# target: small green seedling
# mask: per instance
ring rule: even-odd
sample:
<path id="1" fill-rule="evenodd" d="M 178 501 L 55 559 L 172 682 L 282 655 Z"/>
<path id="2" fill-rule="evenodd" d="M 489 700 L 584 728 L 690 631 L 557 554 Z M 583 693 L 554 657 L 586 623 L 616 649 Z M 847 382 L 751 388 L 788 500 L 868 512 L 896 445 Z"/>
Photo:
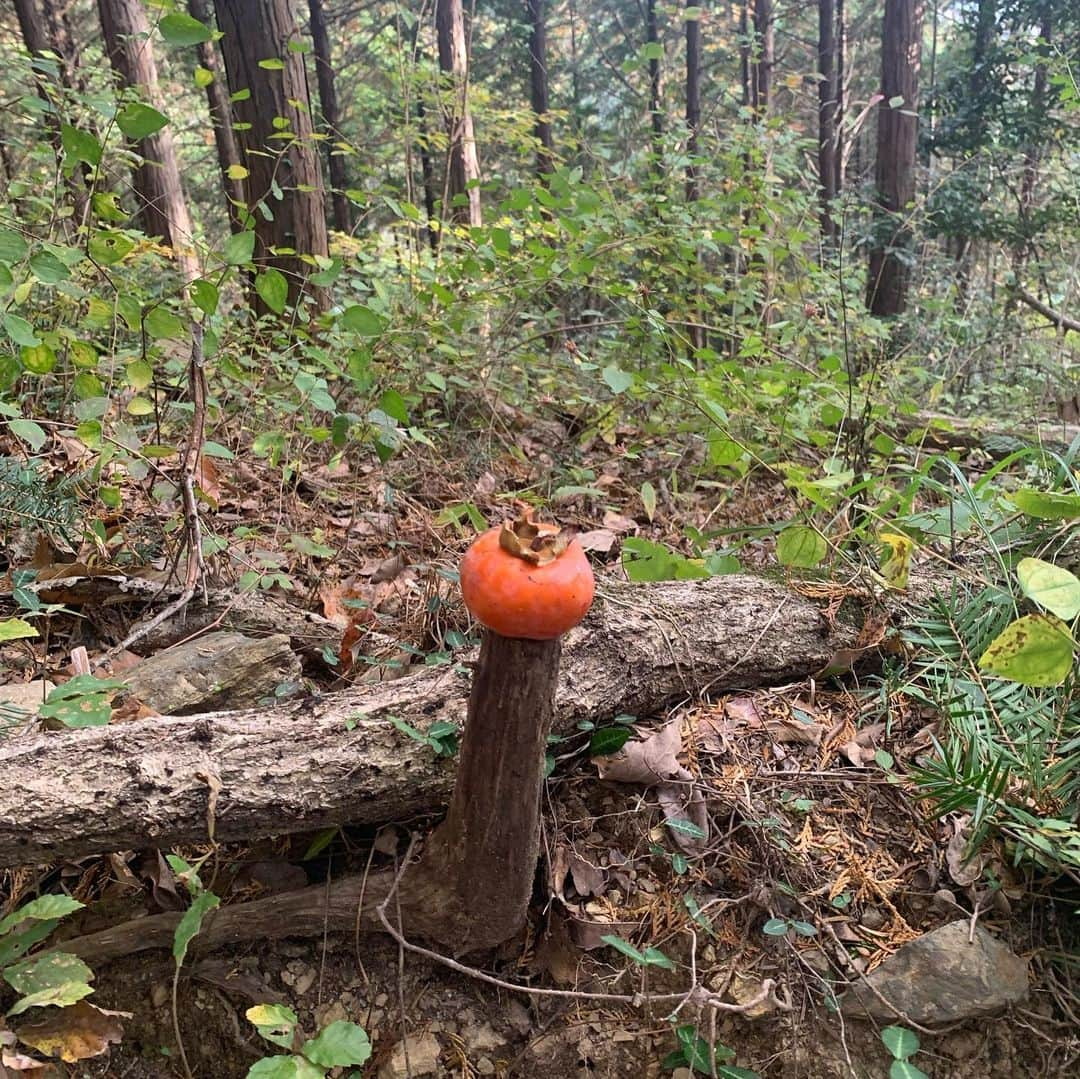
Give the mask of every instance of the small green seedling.
<path id="1" fill-rule="evenodd" d="M 890 1066 L 889 1079 L 929 1079 L 926 1073 L 910 1062 L 909 1058 L 919 1051 L 920 1043 L 916 1034 L 908 1028 L 897 1026 L 890 1026 L 883 1029 L 880 1034 L 881 1040 L 894 1058 Z"/>
<path id="2" fill-rule="evenodd" d="M 277 1055 L 265 1057 L 253 1064 L 247 1074 L 247 1079 L 323 1079 L 329 1069 L 364 1064 L 370 1057 L 372 1048 L 366 1032 L 357 1024 L 344 1020 L 335 1021 L 325 1027 L 312 1039 L 303 1039 L 296 1013 L 287 1006 L 276 1004 L 255 1005 L 246 1011 L 246 1016 L 265 1040 L 289 1051 L 289 1055 Z M 351 1076 L 359 1077 L 360 1072 L 351 1072 Z"/>
<path id="3" fill-rule="evenodd" d="M 719 1079 L 759 1079 L 757 1073 L 728 1064 L 737 1056 L 732 1049 L 718 1042 L 710 1046 L 691 1023 L 674 1028 L 680 1048 L 666 1057 L 663 1062 L 664 1069 L 689 1068 L 692 1074 L 715 1076 Z"/>
<path id="4" fill-rule="evenodd" d="M 399 731 L 420 744 L 428 746 L 440 757 L 453 757 L 458 751 L 459 729 L 455 724 L 442 721 L 432 724 L 425 733 L 398 717 L 390 716 L 390 721 Z"/>

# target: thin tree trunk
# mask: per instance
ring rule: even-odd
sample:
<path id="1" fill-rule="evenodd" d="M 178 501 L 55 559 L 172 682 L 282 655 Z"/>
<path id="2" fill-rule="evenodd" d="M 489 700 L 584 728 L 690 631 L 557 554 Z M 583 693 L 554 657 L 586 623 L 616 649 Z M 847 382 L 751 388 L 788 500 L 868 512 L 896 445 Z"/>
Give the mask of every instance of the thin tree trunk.
<path id="1" fill-rule="evenodd" d="M 555 170 L 553 133 L 549 114 L 545 0 L 527 0 L 531 28 L 529 50 L 531 106 L 536 118 L 534 129 L 538 144 L 536 167 L 538 176 L 542 178 Z"/>
<path id="2" fill-rule="evenodd" d="M 742 105 L 747 108 L 751 106 L 752 94 L 752 86 L 751 63 L 753 48 L 753 42 L 751 37 L 749 7 L 751 0 L 744 0 L 739 7 L 739 30 L 740 82 L 742 93 Z"/>
<path id="3" fill-rule="evenodd" d="M 192 225 L 184 195 L 171 127 L 168 123 L 158 131 L 138 141 L 135 147 L 143 161 L 134 171 L 134 186 L 143 231 L 150 237 L 159 237 L 172 249 L 183 276 L 189 281 L 198 276 L 199 271 L 192 245 Z M 107 52 L 112 68 L 124 86 L 135 88 L 146 102 L 160 111 L 164 111 L 158 84 L 157 71 L 146 13 L 139 0 L 98 0 L 98 8 Z"/>
<path id="4" fill-rule="evenodd" d="M 819 108 L 818 165 L 821 207 L 820 216 L 821 230 L 824 246 L 834 248 L 838 232 L 837 224 L 833 216 L 832 206 L 838 194 L 838 169 L 837 136 L 838 87 L 836 75 L 836 16 L 834 0 L 818 0 L 819 32 L 818 36 Z"/>
<path id="5" fill-rule="evenodd" d="M 44 23 L 34 0 L 15 0 L 16 12 L 25 46 L 33 58 L 45 52 L 52 51 L 63 57 L 62 45 L 55 40 L 55 22 L 50 18 L 50 33 L 46 32 Z M 64 158 L 59 123 L 40 73 L 35 79 L 38 96 L 51 107 L 45 114 L 45 124 L 49 139 L 59 162 Z M 86 221 L 87 197 L 82 171 L 72 170 L 72 174 L 67 179 L 67 186 L 73 201 L 76 224 Z M 59 66 L 64 87 L 70 87 L 70 81 L 66 60 Z"/>
<path id="6" fill-rule="evenodd" d="M 289 304 L 297 303 L 303 293 L 310 296 L 318 309 L 325 309 L 330 299 L 325 290 L 306 283 L 313 267 L 300 256 L 328 257 L 328 243 L 324 194 L 318 153 L 314 143 L 309 93 L 303 56 L 287 47 L 299 34 L 287 0 L 215 0 L 218 22 L 224 34 L 221 44 L 238 127 L 238 144 L 246 169 L 246 204 L 254 222 L 256 266 L 277 268 L 289 281 Z M 273 121 L 287 120 L 291 139 L 284 139 Z M 251 300 L 260 314 L 267 310 L 260 298 Z M 281 62 L 278 69 L 262 66 L 268 61 Z"/>
<path id="7" fill-rule="evenodd" d="M 772 75 L 775 59 L 775 37 L 773 0 L 753 0 L 753 17 L 754 43 L 750 75 L 750 104 L 759 118 L 767 118 L 770 109 L 772 94 Z"/>
<path id="8" fill-rule="evenodd" d="M 1044 1 L 1040 19 L 1040 43 L 1038 47 L 1039 58 L 1036 64 L 1030 111 L 1033 128 L 1045 114 L 1047 106 L 1048 74 L 1048 61 L 1053 24 L 1052 6 L 1049 0 Z M 1025 148 L 1024 163 L 1020 197 L 1020 214 L 1022 226 L 1025 230 L 1029 227 L 1038 175 L 1039 143 L 1038 137 L 1032 137 Z M 1025 242 L 1018 261 L 1022 263 L 1026 246 Z"/>
<path id="9" fill-rule="evenodd" d="M 320 102 L 323 119 L 330 136 L 328 143 L 329 174 L 331 183 L 334 226 L 337 231 L 347 233 L 351 231 L 351 217 L 348 200 L 345 191 L 347 183 L 344 154 L 335 151 L 334 142 L 340 140 L 340 116 L 330 44 L 322 0 L 308 0 Z"/>
<path id="10" fill-rule="evenodd" d="M 479 185 L 480 171 L 471 112 L 468 103 L 468 54 L 462 0 L 436 0 L 435 13 L 440 68 L 450 83 L 449 102 L 444 108 L 446 126 L 450 142 L 448 161 L 446 190 L 451 206 L 451 216 L 455 221 L 475 227 L 482 225 L 482 218 Z"/>
<path id="11" fill-rule="evenodd" d="M 700 86 L 701 64 L 701 32 L 700 13 L 691 18 L 688 14 L 685 20 L 686 64 L 686 99 L 687 155 L 689 159 L 686 170 L 686 196 L 688 201 L 695 201 L 700 196 L 698 170 L 695 159 L 699 149 L 698 141 L 701 115 L 701 91 Z M 701 7 L 693 0 L 687 0 L 686 7 L 690 9 Z"/>
<path id="12" fill-rule="evenodd" d="M 648 62 L 649 80 L 649 106 L 653 167 L 654 171 L 659 171 L 663 148 L 662 138 L 663 132 L 663 116 L 661 108 L 661 77 L 660 58 L 655 54 L 659 49 L 658 27 L 656 9 L 656 0 L 647 0 L 646 13 L 646 41 L 648 45 L 656 47 L 651 51 Z"/>
<path id="13" fill-rule="evenodd" d="M 910 275 L 907 250 L 911 246 L 910 206 L 915 196 L 915 175 L 917 139 L 918 78 L 920 64 L 923 0 L 885 0 L 882 36 L 882 101 L 878 108 L 878 119 L 875 181 L 877 204 L 874 243 L 870 253 L 866 306 L 876 316 L 896 316 L 906 309 Z"/>
<path id="14" fill-rule="evenodd" d="M 208 106 L 214 133 L 218 161 L 230 229 L 233 234 L 243 229 L 242 215 L 246 206 L 243 180 L 236 174 L 240 161 L 233 129 L 232 110 L 224 75 L 218 60 L 216 48 L 212 41 L 199 43 L 197 47 L 200 65 L 213 76 L 206 88 Z M 208 26 L 216 27 L 206 0 L 188 0 L 188 10 L 192 17 Z"/>
<path id="15" fill-rule="evenodd" d="M 844 135 L 847 34 L 845 19 L 845 0 L 836 0 L 836 33 L 837 37 L 836 60 L 836 90 L 837 94 L 835 116 L 835 169 L 837 194 L 843 193 L 845 183 L 845 139 Z"/>

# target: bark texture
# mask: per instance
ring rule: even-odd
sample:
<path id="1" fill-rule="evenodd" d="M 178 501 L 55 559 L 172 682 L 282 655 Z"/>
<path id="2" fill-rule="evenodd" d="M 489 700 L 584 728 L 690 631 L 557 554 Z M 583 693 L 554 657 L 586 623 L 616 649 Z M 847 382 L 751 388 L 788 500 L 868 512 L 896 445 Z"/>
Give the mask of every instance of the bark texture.
<path id="1" fill-rule="evenodd" d="M 450 144 L 445 188 L 453 220 L 474 227 L 482 226 L 482 217 L 479 186 L 480 170 L 472 117 L 468 102 L 468 51 L 462 0 L 435 0 L 435 14 L 440 68 L 449 83 L 448 95 L 444 100 L 444 118 Z M 466 201 L 460 205 L 455 203 L 456 196 L 465 196 Z"/>
<path id="2" fill-rule="evenodd" d="M 875 242 L 870 254 L 867 290 L 867 307 L 876 316 L 896 316 L 906 309 L 910 272 L 908 263 L 912 232 L 908 218 L 910 204 L 915 198 L 918 91 L 923 13 L 923 0 L 885 0 L 882 36 L 882 101 L 877 110 L 877 143 L 875 172 L 876 204 Z M 900 98 L 901 104 L 889 105 Z"/>
<path id="3" fill-rule="evenodd" d="M 443 893 L 436 939 L 457 954 L 494 947 L 513 937 L 525 923 L 539 852 L 539 810 L 546 744 L 553 720 L 553 700 L 559 669 L 560 641 L 516 640 L 486 630 L 472 687 L 453 794 L 447 816 L 428 842 L 416 875 L 441 882 Z"/>
<path id="4" fill-rule="evenodd" d="M 832 211 L 832 205 L 839 192 L 839 153 L 837 119 L 839 96 L 836 58 L 837 48 L 835 0 L 818 0 L 819 28 L 818 42 L 819 104 L 818 164 L 821 207 L 820 221 L 823 240 L 828 245 L 835 244 L 838 230 Z"/>
<path id="5" fill-rule="evenodd" d="M 685 22 L 686 72 L 686 106 L 685 113 L 687 128 L 687 154 L 690 159 L 686 169 L 686 197 L 690 202 L 699 198 L 698 168 L 694 160 L 697 154 L 701 114 L 701 91 L 700 87 L 701 65 L 701 24 L 700 13 L 691 18 L 687 15 Z M 692 0 L 687 0 L 687 9 L 701 7 Z"/>
<path id="6" fill-rule="evenodd" d="M 199 270 L 192 246 L 192 224 L 183 191 L 171 128 L 169 124 L 136 143 L 135 149 L 143 160 L 134 172 L 133 185 L 139 208 L 139 218 L 144 232 L 151 237 L 160 237 L 172 250 L 182 274 L 190 281 L 198 276 Z M 98 9 L 110 65 L 124 86 L 135 88 L 146 103 L 165 113 L 159 88 L 156 64 L 145 10 L 139 0 L 98 0 Z"/>
<path id="7" fill-rule="evenodd" d="M 215 43 L 210 41 L 197 44 L 200 65 L 214 76 L 206 88 L 208 106 L 214 133 L 216 149 L 230 229 L 234 234 L 243 228 L 242 213 L 245 202 L 243 180 L 235 177 L 235 168 L 241 164 L 233 128 L 232 110 L 224 74 L 219 63 Z M 188 0 L 188 10 L 192 17 L 209 26 L 214 26 L 207 0 Z"/>
<path id="8" fill-rule="evenodd" d="M 661 70 L 659 57 L 654 54 L 648 60 L 649 82 L 649 107 L 652 151 L 654 159 L 654 169 L 659 169 L 659 164 L 663 149 L 662 137 L 663 133 L 663 116 L 661 106 Z M 646 41 L 648 45 L 659 47 L 658 25 L 655 0 L 647 0 L 646 9 Z"/>
<path id="9" fill-rule="evenodd" d="M 0 864 L 12 865 L 105 851 L 204 840 L 210 831 L 220 842 L 311 830 L 342 822 L 377 823 L 436 811 L 445 806 L 457 765 L 401 733 L 390 720 L 397 716 L 423 731 L 436 721 L 463 722 L 469 674 L 461 668 L 426 668 L 396 681 L 256 710 L 140 720 L 109 727 L 7 738 L 0 746 L 0 770 L 9 780 L 0 791 Z M 744 574 L 701 581 L 633 585 L 604 581 L 590 616 L 565 638 L 555 701 L 555 729 L 566 731 L 581 719 L 604 720 L 621 713 L 648 716 L 675 699 L 749 686 L 786 683 L 816 673 L 857 640 L 858 627 L 826 620 L 819 605 L 781 584 Z"/>
<path id="10" fill-rule="evenodd" d="M 322 116 L 329 135 L 328 150 L 329 173 L 332 191 L 332 202 L 334 226 L 337 231 L 348 233 L 351 228 L 349 204 L 345 192 L 347 182 L 344 155 L 339 151 L 335 151 L 334 143 L 340 139 L 340 113 L 328 31 L 322 0 L 308 0 L 316 70 Z"/>
<path id="11" fill-rule="evenodd" d="M 750 67 L 750 105 L 761 119 L 768 115 L 772 96 L 772 74 L 775 61 L 775 34 L 773 0 L 753 0 L 752 18 L 754 35 L 753 57 Z"/>
<path id="12" fill-rule="evenodd" d="M 527 0 L 530 23 L 529 60 L 531 107 L 536 117 L 535 134 L 539 145 L 537 152 L 537 173 L 541 177 L 554 171 L 554 145 L 552 127 L 549 115 L 545 0 Z"/>
<path id="13" fill-rule="evenodd" d="M 314 267 L 301 256 L 328 256 L 328 244 L 323 187 L 318 152 L 314 143 L 309 92 L 303 55 L 287 47 L 300 36 L 287 0 L 215 0 L 219 26 L 224 34 L 221 42 L 236 121 L 245 127 L 237 132 L 242 161 L 249 173 L 246 179 L 246 205 L 254 222 L 256 238 L 255 261 L 258 268 L 274 267 L 288 278 L 290 306 L 306 292 L 322 310 L 330 303 L 326 290 L 305 284 Z M 256 295 L 252 301 L 260 313 L 268 310 Z M 274 119 L 288 121 L 285 130 L 274 127 Z M 263 66 L 268 62 L 281 64 L 281 68 Z M 268 213 L 257 208 L 261 201 Z"/>

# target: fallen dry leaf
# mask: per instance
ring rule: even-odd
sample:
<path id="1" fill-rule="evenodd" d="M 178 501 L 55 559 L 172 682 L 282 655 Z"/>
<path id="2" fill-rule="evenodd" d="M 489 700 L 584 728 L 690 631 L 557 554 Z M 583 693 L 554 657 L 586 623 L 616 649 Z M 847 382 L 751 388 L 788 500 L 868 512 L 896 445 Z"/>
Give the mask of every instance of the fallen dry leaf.
<path id="1" fill-rule="evenodd" d="M 123 1037 L 122 1018 L 131 1018 L 131 1013 L 101 1009 L 81 999 L 74 1004 L 63 1008 L 44 1008 L 35 1010 L 34 1019 L 18 1027 L 17 1034 L 21 1042 L 49 1056 L 57 1056 L 68 1064 L 101 1055 L 106 1052 L 111 1044 L 119 1043 Z"/>
<path id="2" fill-rule="evenodd" d="M 618 538 L 613 531 L 606 529 L 598 529 L 579 534 L 578 540 L 584 550 L 602 554 L 610 552 Z"/>

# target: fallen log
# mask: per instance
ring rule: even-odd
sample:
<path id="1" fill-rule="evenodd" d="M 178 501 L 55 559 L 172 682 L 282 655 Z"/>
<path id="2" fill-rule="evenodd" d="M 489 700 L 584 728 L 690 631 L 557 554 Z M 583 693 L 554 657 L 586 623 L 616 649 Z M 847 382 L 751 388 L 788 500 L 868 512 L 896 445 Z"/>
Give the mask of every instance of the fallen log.
<path id="1" fill-rule="evenodd" d="M 399 821 L 443 809 L 453 784 L 455 764 L 395 727 L 396 718 L 423 732 L 437 721 L 462 722 L 466 712 L 469 672 L 462 665 L 424 669 L 400 680 L 248 711 L 144 719 L 107 727 L 12 737 L 0 745 L 0 864 L 9 866 L 117 850 L 203 841 L 242 841 L 345 823 Z M 740 688 L 798 681 L 826 667 L 835 654 L 857 645 L 860 619 L 828 620 L 819 604 L 783 584 L 741 574 L 707 580 L 634 585 L 606 581 L 590 616 L 566 637 L 555 705 L 555 729 L 565 731 L 581 720 L 604 721 L 624 712 L 645 717 L 677 699 Z"/>

